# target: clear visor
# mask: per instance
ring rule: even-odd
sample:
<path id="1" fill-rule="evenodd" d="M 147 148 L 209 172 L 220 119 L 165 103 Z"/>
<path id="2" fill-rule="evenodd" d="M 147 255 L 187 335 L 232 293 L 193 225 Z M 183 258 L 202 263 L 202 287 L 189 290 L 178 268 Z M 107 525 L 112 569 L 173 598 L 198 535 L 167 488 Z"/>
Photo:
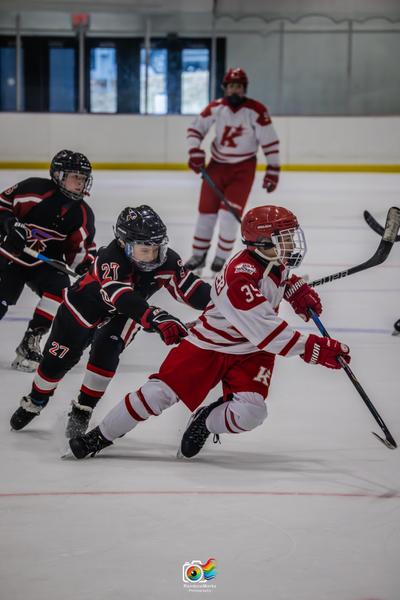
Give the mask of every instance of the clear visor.
<path id="1" fill-rule="evenodd" d="M 306 253 L 307 249 L 304 233 L 302 229 L 299 227 L 280 231 L 279 233 L 271 235 L 271 241 L 273 242 L 277 257 L 277 259 L 289 268 L 295 268 L 300 265 Z"/>
<path id="2" fill-rule="evenodd" d="M 126 256 L 142 271 L 151 271 L 162 265 L 165 261 L 169 242 L 168 237 L 164 237 L 161 243 L 156 243 L 148 242 L 144 243 L 139 241 L 137 242 L 126 242 L 124 248 Z"/>

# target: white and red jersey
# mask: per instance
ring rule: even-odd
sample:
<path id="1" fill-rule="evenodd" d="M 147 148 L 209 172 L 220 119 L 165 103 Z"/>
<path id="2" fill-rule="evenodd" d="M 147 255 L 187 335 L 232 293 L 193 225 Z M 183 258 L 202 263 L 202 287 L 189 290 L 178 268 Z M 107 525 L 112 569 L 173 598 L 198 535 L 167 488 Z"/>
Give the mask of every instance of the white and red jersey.
<path id="1" fill-rule="evenodd" d="M 264 351 L 282 356 L 290 356 L 303 354 L 307 337 L 294 329 L 284 320 L 278 316 L 279 306 L 284 293 L 288 272 L 284 266 L 263 262 L 247 249 L 235 255 L 226 265 L 225 268 L 216 278 L 211 290 L 211 301 L 191 330 L 187 340 L 198 347 L 228 354 L 244 354 L 260 351 Z"/>
<path id="2" fill-rule="evenodd" d="M 279 140 L 266 107 L 258 101 L 248 98 L 237 108 L 231 108 L 226 98 L 221 98 L 209 104 L 192 123 L 187 132 L 187 137 L 189 149 L 199 148 L 202 141 L 211 127 L 215 123 L 216 135 L 211 146 L 211 153 L 214 160 L 221 163 L 237 163 L 256 156 L 259 145 L 261 145 L 269 167 L 275 167 L 278 171 L 280 166 L 279 151 Z"/>

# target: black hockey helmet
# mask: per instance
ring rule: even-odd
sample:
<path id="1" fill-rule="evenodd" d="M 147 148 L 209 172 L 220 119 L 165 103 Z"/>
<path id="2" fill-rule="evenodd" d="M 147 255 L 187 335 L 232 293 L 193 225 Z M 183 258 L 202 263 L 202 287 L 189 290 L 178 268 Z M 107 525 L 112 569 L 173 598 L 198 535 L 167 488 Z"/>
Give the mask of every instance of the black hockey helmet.
<path id="1" fill-rule="evenodd" d="M 115 232 L 115 236 L 119 244 L 124 250 L 128 258 L 142 271 L 152 271 L 164 263 L 166 259 L 168 244 L 167 230 L 165 225 L 157 213 L 150 207 L 145 204 L 135 208 L 129 207 L 124 208 L 119 215 L 116 223 Z M 134 252 L 134 244 L 154 246 L 158 246 L 159 250 L 157 259 L 150 262 L 139 261 L 135 259 Z"/>
<path id="2" fill-rule="evenodd" d="M 74 200 L 80 200 L 86 195 L 88 195 L 92 185 L 92 167 L 90 162 L 86 156 L 80 153 L 65 149 L 58 152 L 52 159 L 50 167 L 50 175 L 52 179 L 60 188 L 64 195 Z M 66 189 L 64 184 L 65 178 L 68 173 L 77 173 L 85 176 L 86 180 L 82 190 L 80 193 L 72 192 Z"/>

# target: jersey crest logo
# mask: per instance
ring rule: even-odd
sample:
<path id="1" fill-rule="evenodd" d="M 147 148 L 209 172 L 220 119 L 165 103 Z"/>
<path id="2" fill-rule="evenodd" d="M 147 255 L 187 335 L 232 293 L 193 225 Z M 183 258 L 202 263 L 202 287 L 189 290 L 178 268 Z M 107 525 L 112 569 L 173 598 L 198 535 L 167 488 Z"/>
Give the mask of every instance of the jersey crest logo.
<path id="1" fill-rule="evenodd" d="M 237 127 L 229 126 L 225 126 L 223 134 L 220 142 L 222 146 L 228 146 L 226 147 L 236 148 L 238 144 L 235 142 L 235 138 L 243 135 L 244 129 L 242 125 Z"/>
<path id="2" fill-rule="evenodd" d="M 248 263 L 241 263 L 237 265 L 236 266 L 234 272 L 235 273 L 246 273 L 252 275 L 256 272 L 256 268 L 252 265 Z"/>
<path id="3" fill-rule="evenodd" d="M 53 230 L 31 224 L 25 224 L 29 230 L 29 234 L 27 240 L 27 245 L 29 248 L 41 253 L 45 251 L 47 242 L 51 241 L 64 242 L 66 235 L 57 232 Z"/>
<path id="4" fill-rule="evenodd" d="M 271 370 L 270 370 L 265 367 L 261 366 L 257 375 L 252 380 L 257 381 L 268 387 L 269 385 L 270 380 L 271 376 Z"/>

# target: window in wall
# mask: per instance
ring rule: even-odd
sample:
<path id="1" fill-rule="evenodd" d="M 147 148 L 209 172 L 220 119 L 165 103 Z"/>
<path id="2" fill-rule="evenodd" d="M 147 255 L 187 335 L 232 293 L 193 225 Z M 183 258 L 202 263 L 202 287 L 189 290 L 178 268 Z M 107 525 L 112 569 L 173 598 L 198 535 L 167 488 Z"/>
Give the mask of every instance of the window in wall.
<path id="1" fill-rule="evenodd" d="M 209 59 L 210 53 L 208 48 L 200 48 L 196 49 L 190 48 L 182 49 L 181 96 L 181 114 L 197 114 L 209 103 L 209 82 L 210 78 L 209 65 Z"/>
<path id="2" fill-rule="evenodd" d="M 152 38 L 148 69 L 147 94 L 146 99 L 146 56 L 142 38 L 85 38 L 84 108 L 90 113 L 103 113 L 196 114 L 213 98 L 219 95 L 219 88 L 225 66 L 225 39 L 217 38 L 217 64 L 216 87 L 213 93 L 210 89 L 211 38 L 182 38 L 174 33 L 162 38 Z M 23 36 L 21 52 L 21 110 L 36 112 L 74 112 L 78 110 L 79 87 L 78 83 L 79 47 L 76 37 Z M 15 36 L 0 36 L 0 110 L 16 110 L 15 45 Z"/>
<path id="3" fill-rule="evenodd" d="M 4 47 L 0 47 L 0 109 L 4 111 L 12 111 L 16 109 L 16 52 L 15 47 Z"/>
<path id="4" fill-rule="evenodd" d="M 76 69 L 75 62 L 76 58 L 75 49 L 71 48 L 58 47 L 55 43 L 49 50 L 49 108 L 50 112 L 74 112 L 76 109 L 76 88 L 75 84 L 76 76 Z"/>
<path id="5" fill-rule="evenodd" d="M 103 46 L 91 48 L 90 53 L 90 112 L 97 113 L 117 113 L 117 71 L 116 48 L 111 46 L 104 47 Z"/>
<path id="6" fill-rule="evenodd" d="M 63 111 L 72 112 L 76 110 L 77 85 L 74 64 L 77 60 L 77 44 L 74 38 L 54 38 L 35 36 L 22 36 L 23 60 L 23 77 L 22 96 L 24 100 L 24 110 L 35 112 Z"/>
<path id="7" fill-rule="evenodd" d="M 146 81 L 146 52 L 145 48 L 141 48 L 140 59 L 140 111 L 143 115 L 144 113 L 153 114 L 165 114 L 168 112 L 167 75 L 167 70 L 168 52 L 166 48 L 151 48 L 148 69 L 147 94 L 147 108 L 146 105 L 146 95 L 145 91 Z"/>

